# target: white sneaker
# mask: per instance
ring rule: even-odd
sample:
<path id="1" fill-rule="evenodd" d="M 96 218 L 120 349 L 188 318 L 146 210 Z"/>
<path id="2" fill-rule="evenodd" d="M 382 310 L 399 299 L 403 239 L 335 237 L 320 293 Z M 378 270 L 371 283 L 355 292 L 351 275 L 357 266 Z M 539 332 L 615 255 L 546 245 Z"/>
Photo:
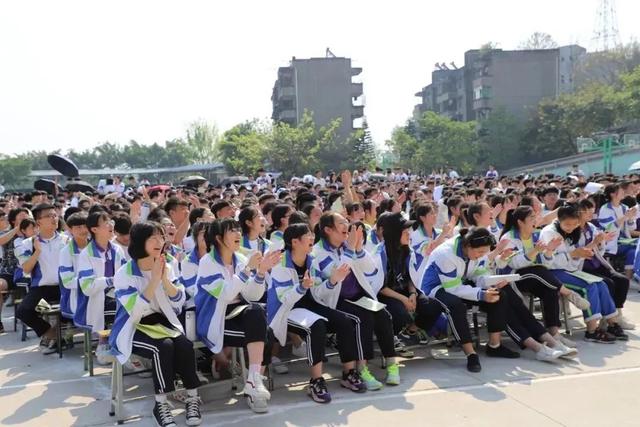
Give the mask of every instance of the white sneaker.
<path id="1" fill-rule="evenodd" d="M 561 342 L 560 341 L 556 341 L 556 346 L 552 349 L 557 350 L 562 352 L 562 356 L 559 357 L 564 358 L 566 358 L 571 359 L 576 357 L 578 353 L 578 350 L 574 348 L 571 348 L 565 345 Z"/>
<path id="2" fill-rule="evenodd" d="M 272 365 L 276 373 L 282 375 L 282 374 L 286 374 L 289 372 L 288 368 L 278 357 L 272 356 Z"/>
<path id="3" fill-rule="evenodd" d="M 270 393 L 264 385 L 263 381 L 265 378 L 259 373 L 249 374 L 244 387 L 243 392 L 246 396 L 251 397 L 255 400 L 258 399 L 262 399 L 269 400 L 271 396 Z"/>
<path id="4" fill-rule="evenodd" d="M 297 357 L 300 358 L 307 358 L 308 356 L 307 350 L 307 346 L 306 342 L 303 341 L 300 346 L 296 347 L 297 346 L 292 345 L 292 354 Z"/>
<path id="5" fill-rule="evenodd" d="M 624 330 L 634 330 L 636 326 L 635 325 L 635 324 L 628 319 L 623 315 L 622 309 L 618 310 L 619 315 L 616 321 L 620 327 Z"/>
<path id="6" fill-rule="evenodd" d="M 570 290 L 568 295 L 566 297 L 567 300 L 575 306 L 582 311 L 584 311 L 590 308 L 590 303 L 587 299 L 583 298 L 577 293 L 574 291 Z"/>
<path id="7" fill-rule="evenodd" d="M 557 359 L 563 355 L 562 351 L 550 348 L 543 344 L 541 349 L 536 353 L 536 358 L 537 360 L 549 362 Z"/>
<path id="8" fill-rule="evenodd" d="M 104 343 L 102 344 L 98 344 L 95 354 L 96 354 L 96 360 L 98 364 L 103 365 L 110 365 L 113 361 L 113 357 L 110 352 L 110 348 L 108 344 Z"/>
<path id="9" fill-rule="evenodd" d="M 251 410 L 252 410 L 256 413 L 264 413 L 268 412 L 268 407 L 267 400 L 263 398 L 254 397 L 250 396 L 247 396 L 246 399 L 247 403 Z"/>
<path id="10" fill-rule="evenodd" d="M 558 334 L 552 337 L 557 341 L 570 348 L 576 348 L 577 344 L 573 341 L 558 333 Z"/>

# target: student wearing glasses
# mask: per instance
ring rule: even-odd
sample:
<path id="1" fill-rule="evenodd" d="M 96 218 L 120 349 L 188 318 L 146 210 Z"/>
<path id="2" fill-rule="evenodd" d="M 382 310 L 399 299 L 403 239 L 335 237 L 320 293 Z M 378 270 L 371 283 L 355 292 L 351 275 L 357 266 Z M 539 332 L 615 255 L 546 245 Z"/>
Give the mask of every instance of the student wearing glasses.
<path id="1" fill-rule="evenodd" d="M 54 206 L 49 204 L 39 204 L 34 207 L 32 211 L 39 230 L 37 235 L 24 240 L 16 250 L 18 260 L 23 271 L 31 276 L 31 282 L 29 291 L 17 309 L 17 317 L 36 332 L 38 336 L 42 338 L 43 354 L 50 354 L 56 351 L 56 329 L 40 316 L 35 309 L 41 299 L 51 303 L 60 301 L 60 293 L 58 273 L 59 269 L 59 255 L 66 244 L 65 236 L 57 232 L 59 219 Z"/>
<path id="2" fill-rule="evenodd" d="M 506 282 L 489 287 L 484 287 L 483 276 L 489 275 L 488 264 L 488 255 L 495 242 L 493 235 L 485 228 L 474 227 L 460 230 L 459 235 L 447 241 L 432 252 L 428 265 L 422 278 L 421 289 L 425 294 L 439 303 L 447 316 L 455 338 L 460 342 L 467 357 L 467 369 L 472 372 L 479 372 L 481 367 L 478 355 L 473 347 L 466 314 L 468 304 L 479 305 L 480 309 L 487 313 L 487 323 L 489 335 L 489 342 L 486 348 L 486 354 L 490 357 L 517 358 L 521 355 L 501 344 L 501 333 L 506 329 L 508 309 L 507 293 L 500 289 Z"/>

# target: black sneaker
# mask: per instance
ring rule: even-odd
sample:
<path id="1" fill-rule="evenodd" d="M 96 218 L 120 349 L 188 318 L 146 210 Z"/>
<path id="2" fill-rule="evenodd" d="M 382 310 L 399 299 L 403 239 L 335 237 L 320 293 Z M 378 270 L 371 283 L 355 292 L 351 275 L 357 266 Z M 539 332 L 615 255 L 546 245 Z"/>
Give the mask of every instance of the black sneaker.
<path id="1" fill-rule="evenodd" d="M 475 353 L 473 353 L 467 356 L 467 371 L 472 372 L 476 373 L 481 371 L 481 366 L 479 360 L 479 356 Z"/>
<path id="2" fill-rule="evenodd" d="M 162 427 L 177 427 L 177 424 L 175 422 L 168 403 L 166 402 L 161 403 L 156 401 L 153 411 L 153 417 L 156 422 L 157 426 Z"/>
<path id="3" fill-rule="evenodd" d="M 362 380 L 359 373 L 356 369 L 352 369 L 347 372 L 342 374 L 341 386 L 357 393 L 363 393 L 367 390 L 366 385 Z"/>
<path id="4" fill-rule="evenodd" d="M 605 331 L 598 329 L 591 333 L 587 331 L 585 333 L 584 340 L 590 342 L 600 343 L 607 344 L 612 344 L 616 342 L 616 337 L 612 335 Z"/>
<path id="5" fill-rule="evenodd" d="M 488 345 L 486 347 L 486 355 L 489 357 L 504 358 L 511 359 L 515 359 L 520 357 L 520 353 L 512 350 L 502 345 L 496 348 L 492 347 Z"/>
<path id="6" fill-rule="evenodd" d="M 186 426 L 197 426 L 201 424 L 202 420 L 200 409 L 201 399 L 197 396 L 193 397 L 188 397 L 185 401 L 185 410 Z"/>
<path id="7" fill-rule="evenodd" d="M 621 327 L 618 323 L 614 323 L 613 325 L 607 327 L 607 333 L 614 336 L 616 340 L 624 341 L 628 341 L 629 339 L 628 335 L 624 333 L 623 329 Z"/>
<path id="8" fill-rule="evenodd" d="M 308 394 L 315 402 L 322 403 L 327 403 L 331 402 L 331 396 L 329 392 L 325 381 L 323 377 L 318 378 L 310 380 L 308 388 Z"/>

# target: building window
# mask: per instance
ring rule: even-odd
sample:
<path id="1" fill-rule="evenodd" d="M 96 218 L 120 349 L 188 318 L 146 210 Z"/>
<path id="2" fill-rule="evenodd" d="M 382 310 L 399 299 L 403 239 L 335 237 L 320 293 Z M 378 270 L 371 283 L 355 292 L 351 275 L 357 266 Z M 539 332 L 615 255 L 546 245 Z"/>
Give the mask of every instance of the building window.
<path id="1" fill-rule="evenodd" d="M 476 100 L 490 98 L 491 96 L 491 87 L 489 86 L 479 86 L 474 89 L 474 99 Z"/>

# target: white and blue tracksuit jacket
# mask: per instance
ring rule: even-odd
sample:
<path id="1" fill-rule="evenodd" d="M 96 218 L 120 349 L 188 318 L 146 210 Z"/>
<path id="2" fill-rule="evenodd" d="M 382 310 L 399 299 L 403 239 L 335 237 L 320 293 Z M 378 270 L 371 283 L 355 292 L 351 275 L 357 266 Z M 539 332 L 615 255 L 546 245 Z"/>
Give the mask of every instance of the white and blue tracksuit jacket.
<path id="1" fill-rule="evenodd" d="M 480 284 L 478 280 L 481 276 L 489 274 L 488 265 L 489 261 L 487 256 L 474 260 L 464 258 L 460 235 L 446 241 L 432 252 L 429 258 L 428 264 L 422 278 L 420 287 L 423 292 L 430 297 L 434 297 L 438 290 L 442 289 L 462 299 L 473 301 L 481 301 L 484 297 L 484 290 L 480 287 L 471 286 L 467 281 Z"/>
<path id="2" fill-rule="evenodd" d="M 195 307 L 195 301 L 194 299 L 197 292 L 197 288 L 196 284 L 200 259 L 200 258 L 197 246 L 184 258 L 180 264 L 180 282 L 184 287 L 187 294 L 187 297 L 184 308 L 189 309 Z"/>
<path id="3" fill-rule="evenodd" d="M 91 241 L 81 252 L 78 259 L 78 282 L 79 286 L 77 308 L 74 317 L 74 323 L 79 328 L 90 329 L 94 332 L 104 330 L 104 316 L 105 294 L 113 285 L 113 277 L 105 277 L 105 263 L 107 259 L 114 261 L 114 273 L 126 263 L 124 256 L 120 247 L 109 243 L 107 248 L 103 250 L 97 245 L 95 241 Z"/>
<path id="4" fill-rule="evenodd" d="M 606 252 L 613 254 L 617 254 L 618 250 L 618 239 L 625 238 L 631 238 L 630 232 L 636 229 L 635 218 L 627 220 L 620 226 L 615 222 L 619 219 L 622 218 L 629 208 L 626 205 L 622 204 L 616 210 L 611 203 L 607 203 L 600 207 L 598 215 L 598 222 L 601 228 L 607 231 L 612 231 L 616 232 L 615 238 L 606 243 Z"/>
<path id="5" fill-rule="evenodd" d="M 267 317 L 269 326 L 271 327 L 277 340 L 284 346 L 286 343 L 288 320 L 288 316 L 293 307 L 310 289 L 305 289 L 300 282 L 295 266 L 292 259 L 290 250 L 286 250 L 279 265 L 275 266 L 267 276 L 266 279 L 268 291 L 267 296 Z M 320 277 L 320 272 L 314 269 L 313 264 L 314 258 L 310 254 L 306 260 L 307 269 L 311 278 L 314 279 L 314 286 L 326 286 L 326 281 Z"/>
<path id="6" fill-rule="evenodd" d="M 67 318 L 73 319 L 77 307 L 78 289 L 79 255 L 81 250 L 72 238 L 67 245 L 61 250 L 59 258 L 59 272 L 61 299 L 60 300 L 60 307 L 62 315 Z"/>
<path id="7" fill-rule="evenodd" d="M 324 240 L 320 240 L 313 248 L 314 261 L 313 268 L 318 271 L 320 276 L 325 282 L 324 286 L 313 286 L 312 293 L 316 301 L 329 307 L 335 309 L 339 299 L 342 282 L 332 285 L 329 280 L 334 269 L 345 263 L 349 265 L 360 286 L 367 296 L 377 301 L 377 292 L 380 290 L 372 288 L 372 281 L 379 282 L 380 275 L 384 275 L 379 270 L 370 254 L 364 249 L 359 252 L 355 252 L 347 247 L 345 243 L 341 248 L 333 248 L 329 243 Z"/>
<path id="8" fill-rule="evenodd" d="M 117 303 L 117 310 L 109 341 L 112 353 L 122 365 L 128 360 L 131 354 L 133 338 L 138 324 L 142 318 L 155 312 L 151 307 L 151 301 L 147 300 L 143 294 L 149 283 L 150 273 L 146 277 L 140 269 L 136 260 L 132 260 L 118 269 L 114 277 L 113 281 Z M 167 296 L 161 283 L 154 294 L 153 303 L 177 331 L 184 333 L 183 327 L 176 316 L 181 312 L 185 299 L 184 287 L 177 280 L 173 280 L 174 285 L 179 289 L 175 297 L 171 298 Z M 166 267 L 169 271 L 169 277 L 175 277 L 168 263 Z"/>
<path id="9" fill-rule="evenodd" d="M 196 331 L 198 336 L 213 353 L 219 353 L 223 347 L 225 320 L 227 306 L 240 296 L 248 302 L 260 300 L 265 291 L 264 277 L 245 271 L 246 258 L 238 253 L 233 255 L 233 273 L 232 275 L 222 261 L 218 252 L 213 248 L 208 254 L 201 258 L 198 270 L 198 276 L 196 282 L 197 290 L 195 294 L 196 320 Z"/>

